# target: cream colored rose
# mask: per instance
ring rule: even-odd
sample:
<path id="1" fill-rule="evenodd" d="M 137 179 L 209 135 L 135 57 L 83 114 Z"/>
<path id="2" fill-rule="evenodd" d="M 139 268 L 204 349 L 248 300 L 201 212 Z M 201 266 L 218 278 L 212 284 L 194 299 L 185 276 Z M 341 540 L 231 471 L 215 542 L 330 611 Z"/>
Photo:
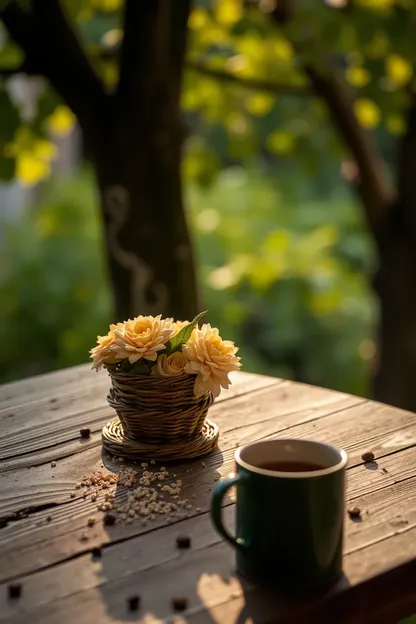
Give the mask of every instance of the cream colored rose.
<path id="1" fill-rule="evenodd" d="M 115 344 L 114 348 L 119 360 L 127 359 L 132 364 L 142 358 L 152 361 L 156 360 L 159 351 L 165 349 L 165 345 L 174 333 L 174 329 L 169 319 L 162 319 L 160 314 L 156 317 L 150 316 L 139 316 L 132 320 L 126 321 L 123 328 L 115 330 Z"/>
<path id="2" fill-rule="evenodd" d="M 107 335 L 103 336 L 97 336 L 97 346 L 90 350 L 90 358 L 93 359 L 93 369 L 99 370 L 107 363 L 116 363 L 121 360 L 117 356 L 114 349 L 115 341 L 115 330 L 119 329 L 120 331 L 124 327 L 124 323 L 119 323 L 116 325 L 110 325 L 110 329 Z"/>
<path id="3" fill-rule="evenodd" d="M 228 373 L 237 370 L 241 367 L 240 358 L 235 355 L 238 350 L 232 341 L 224 340 L 220 336 L 217 328 L 212 328 L 210 324 L 205 324 L 200 328 L 194 329 L 190 339 L 182 348 L 183 352 L 189 361 L 185 369 L 186 373 L 196 374 L 196 378 L 194 388 L 195 397 L 203 396 L 209 389 L 215 398 L 221 393 L 221 388 L 228 388 L 230 383 Z"/>
<path id="4" fill-rule="evenodd" d="M 184 354 L 178 351 L 167 356 L 167 355 L 163 353 L 157 358 L 156 365 L 152 369 L 152 375 L 160 377 L 166 377 L 177 376 L 184 373 L 188 360 Z"/>

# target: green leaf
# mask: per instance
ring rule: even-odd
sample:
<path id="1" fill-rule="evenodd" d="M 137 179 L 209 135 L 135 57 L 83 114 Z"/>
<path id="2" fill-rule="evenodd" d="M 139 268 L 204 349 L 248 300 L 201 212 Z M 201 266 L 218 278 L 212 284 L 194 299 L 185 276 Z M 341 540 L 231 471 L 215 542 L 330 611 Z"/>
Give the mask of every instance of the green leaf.
<path id="1" fill-rule="evenodd" d="M 142 359 L 140 359 L 132 365 L 129 366 L 131 366 L 130 371 L 137 374 L 144 375 L 150 375 L 151 369 L 150 363 L 146 360 Z M 125 361 L 128 362 L 128 360 Z"/>
<path id="2" fill-rule="evenodd" d="M 199 321 L 208 311 L 204 311 L 199 314 L 187 325 L 176 335 L 171 338 L 166 345 L 166 349 L 164 352 L 167 356 L 177 351 L 181 350 L 183 344 L 185 344 L 189 339 L 191 335 L 193 330 L 197 325 Z"/>

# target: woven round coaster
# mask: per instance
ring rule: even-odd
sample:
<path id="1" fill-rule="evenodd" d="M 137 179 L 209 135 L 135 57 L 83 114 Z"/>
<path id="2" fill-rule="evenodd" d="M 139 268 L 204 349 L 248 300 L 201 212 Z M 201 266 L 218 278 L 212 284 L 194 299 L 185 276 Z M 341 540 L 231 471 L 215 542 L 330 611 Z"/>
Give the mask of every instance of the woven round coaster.
<path id="1" fill-rule="evenodd" d="M 153 460 L 159 460 L 168 461 L 197 458 L 211 453 L 216 447 L 219 434 L 219 430 L 217 425 L 208 420 L 205 420 L 202 430 L 194 439 L 162 444 L 151 444 L 130 439 L 124 433 L 122 425 L 118 416 L 110 421 L 103 427 L 102 434 L 103 447 L 111 453 L 127 459 Z"/>

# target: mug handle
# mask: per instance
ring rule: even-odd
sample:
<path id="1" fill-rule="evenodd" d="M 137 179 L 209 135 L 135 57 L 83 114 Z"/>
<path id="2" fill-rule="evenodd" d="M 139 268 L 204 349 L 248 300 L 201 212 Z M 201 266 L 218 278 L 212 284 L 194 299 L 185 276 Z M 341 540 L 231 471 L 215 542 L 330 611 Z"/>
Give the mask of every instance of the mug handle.
<path id="1" fill-rule="evenodd" d="M 224 526 L 222 520 L 222 502 L 225 495 L 232 486 L 240 484 L 243 482 L 241 476 L 237 475 L 236 476 L 227 478 L 216 484 L 212 497 L 211 504 L 211 518 L 214 526 L 220 535 L 235 548 L 240 550 L 245 549 L 248 545 L 245 540 L 232 536 Z"/>

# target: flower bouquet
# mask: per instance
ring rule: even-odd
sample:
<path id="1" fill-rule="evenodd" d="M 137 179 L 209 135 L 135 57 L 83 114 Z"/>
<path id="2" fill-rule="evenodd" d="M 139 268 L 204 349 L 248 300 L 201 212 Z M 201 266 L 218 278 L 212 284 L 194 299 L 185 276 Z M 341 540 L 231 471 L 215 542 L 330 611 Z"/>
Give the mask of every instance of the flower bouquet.
<path id="1" fill-rule="evenodd" d="M 236 356 L 237 349 L 232 341 L 222 340 L 218 330 L 207 323 L 199 327 L 198 323 L 206 312 L 202 312 L 192 321 L 175 321 L 171 318 L 142 316 L 111 326 L 107 336 L 98 336 L 97 345 L 90 351 L 94 369 L 106 368 L 113 382 L 107 400 L 118 414 L 118 419 L 109 423 L 103 431 L 103 439 L 108 448 L 117 439 L 123 438 L 123 451 L 128 445 L 131 452 L 124 452 L 125 456 L 132 456 L 132 447 L 136 447 L 134 456 L 139 456 L 144 444 L 148 451 L 157 449 L 163 453 L 163 458 L 168 460 L 169 452 L 165 445 L 170 445 L 174 458 L 183 457 L 183 449 L 187 448 L 186 457 L 191 453 L 189 444 L 194 441 L 194 456 L 207 451 L 207 434 L 213 445 L 212 424 L 205 420 L 208 409 L 223 387 L 228 389 L 230 382 L 228 373 L 240 369 L 240 358 Z"/>

